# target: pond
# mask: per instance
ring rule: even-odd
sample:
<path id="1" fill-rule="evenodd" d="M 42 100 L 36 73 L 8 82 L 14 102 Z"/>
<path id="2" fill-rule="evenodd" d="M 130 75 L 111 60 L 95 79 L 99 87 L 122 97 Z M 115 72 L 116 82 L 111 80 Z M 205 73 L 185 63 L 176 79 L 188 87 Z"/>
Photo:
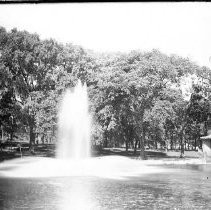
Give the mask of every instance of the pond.
<path id="1" fill-rule="evenodd" d="M 25 177 L 6 177 L 2 176 L 0 179 L 0 209 L 5 210 L 21 209 L 39 210 L 67 210 L 78 209 L 83 210 L 88 209 L 92 210 L 123 209 L 195 209 L 211 209 L 211 165 L 207 164 L 195 165 L 173 165 L 160 165 L 161 170 L 140 175 L 129 176 L 119 179 L 115 177 L 110 178 L 101 176 L 82 176 L 48 177 L 33 177 L 29 178 Z"/>

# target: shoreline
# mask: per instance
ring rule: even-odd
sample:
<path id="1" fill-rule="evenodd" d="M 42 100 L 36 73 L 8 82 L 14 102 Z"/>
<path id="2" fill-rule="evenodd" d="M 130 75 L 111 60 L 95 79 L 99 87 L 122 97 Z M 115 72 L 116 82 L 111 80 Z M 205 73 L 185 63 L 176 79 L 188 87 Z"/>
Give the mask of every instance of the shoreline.
<path id="1" fill-rule="evenodd" d="M 182 158 L 180 158 L 180 151 L 176 150 L 172 150 L 164 151 L 166 150 L 157 149 L 151 150 L 147 149 L 145 151 L 147 159 L 146 162 L 153 161 L 157 161 L 155 162 L 159 163 L 159 160 L 168 164 L 171 163 L 178 162 L 176 163 L 193 162 L 198 162 L 196 163 L 206 162 L 204 159 L 203 154 L 197 151 L 193 150 L 185 151 L 185 156 Z M 17 148 L 5 148 L 1 150 L 0 151 L 0 162 L 7 160 L 19 158 L 24 157 L 47 157 L 54 158 L 56 155 L 56 145 L 52 144 L 39 144 L 34 146 L 34 148 L 33 152 L 29 152 L 29 148 L 22 149 L 21 151 Z M 126 157 L 133 159 L 141 159 L 140 154 L 140 150 L 138 149 L 135 155 L 134 152 L 131 148 L 127 151 L 123 148 L 109 148 L 93 149 L 92 147 L 91 153 L 91 157 L 116 156 L 114 155 Z"/>

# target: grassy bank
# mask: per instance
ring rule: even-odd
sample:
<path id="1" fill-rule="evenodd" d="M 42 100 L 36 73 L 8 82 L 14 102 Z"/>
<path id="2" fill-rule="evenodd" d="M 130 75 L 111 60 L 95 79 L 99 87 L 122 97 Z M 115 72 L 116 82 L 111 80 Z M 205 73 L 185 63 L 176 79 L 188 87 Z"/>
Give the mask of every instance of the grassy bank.
<path id="1" fill-rule="evenodd" d="M 0 150 L 0 161 L 8 160 L 10 159 L 30 156 L 47 157 L 55 157 L 55 145 L 50 144 L 46 144 L 40 145 L 42 144 L 38 145 L 35 145 L 34 150 L 32 152 L 25 148 L 20 151 L 20 150 L 16 148 L 17 149 L 6 149 Z M 103 148 L 105 149 L 97 150 L 93 150 L 92 152 L 92 156 L 96 157 L 100 156 L 117 155 L 124 156 L 132 158 L 139 158 L 140 151 L 138 149 L 135 155 L 133 151 L 134 150 L 125 151 L 125 148 Z M 159 150 L 146 150 L 147 159 L 172 159 L 179 158 L 180 156 L 180 151 L 167 151 L 167 152 Z M 186 159 L 195 158 L 199 158 L 200 156 L 198 152 L 194 151 L 185 151 L 185 157 Z"/>
<path id="2" fill-rule="evenodd" d="M 138 149 L 135 155 L 132 149 L 131 151 L 130 148 L 126 153 L 125 148 L 105 148 L 100 151 L 95 151 L 93 156 L 112 155 L 118 155 L 125 156 L 133 158 L 138 158 L 140 153 L 140 152 Z M 172 151 L 170 150 L 166 152 L 167 151 L 161 150 L 146 150 L 146 155 L 148 159 L 153 159 L 172 158 L 180 158 L 180 151 Z M 200 157 L 198 152 L 196 151 L 185 151 L 185 158 L 198 158 Z"/>
<path id="3" fill-rule="evenodd" d="M 16 158 L 27 157 L 32 157 L 36 156 L 41 157 L 55 157 L 55 145 L 51 144 L 44 144 L 42 145 L 35 145 L 33 151 L 30 151 L 29 148 L 23 148 L 22 147 L 21 152 L 19 148 L 7 148 L 2 150 L 2 152 L 0 149 L 0 161 L 2 161 Z"/>

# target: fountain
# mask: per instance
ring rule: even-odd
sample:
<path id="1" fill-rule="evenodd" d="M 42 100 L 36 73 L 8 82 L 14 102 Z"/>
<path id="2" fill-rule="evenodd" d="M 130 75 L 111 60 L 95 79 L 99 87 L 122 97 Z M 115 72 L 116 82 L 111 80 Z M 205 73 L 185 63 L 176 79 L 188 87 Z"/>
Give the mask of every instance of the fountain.
<path id="1" fill-rule="evenodd" d="M 73 90 L 67 89 L 64 94 L 60 104 L 58 118 L 58 140 L 56 152 L 56 158 L 40 158 L 36 157 L 17 159 L 18 160 L 5 161 L 0 168 L 0 174 L 9 177 L 52 177 L 83 176 L 95 176 L 107 178 L 116 178 L 121 179 L 125 177 L 149 173 L 152 173 L 159 170 L 155 167 L 149 167 L 142 161 L 133 160 L 125 157 L 117 156 L 90 158 L 90 133 L 91 117 L 88 111 L 88 97 L 86 84 L 82 85 L 81 81 L 79 81 Z M 8 170 L 9 168 L 13 170 Z"/>
<path id="2" fill-rule="evenodd" d="M 56 158 L 28 157 L 5 161 L 0 164 L 0 209 L 14 209 L 14 207 L 21 209 L 54 209 L 59 210 L 80 209 L 153 209 L 158 208 L 163 209 L 171 206 L 179 209 L 184 207 L 188 209 L 199 209 L 203 207 L 211 206 L 210 200 L 211 196 L 209 187 L 211 183 L 209 179 L 211 168 L 198 164 L 193 163 L 188 167 L 180 167 L 181 161 L 176 165 L 171 161 L 167 161 L 170 165 L 170 167 L 163 166 L 163 160 L 157 160 L 155 165 L 155 160 L 142 161 L 119 156 L 90 157 L 90 128 L 91 120 L 88 110 L 88 106 L 87 87 L 79 81 L 73 91 L 69 89 L 66 91 L 61 102 L 60 106 L 58 122 L 58 140 Z M 195 200 L 195 194 L 200 196 Z M 186 193 L 184 189 L 188 189 Z"/>
<path id="3" fill-rule="evenodd" d="M 57 158 L 61 158 L 64 159 L 69 158 L 78 159 L 90 157 L 90 116 L 88 112 L 88 103 L 87 88 L 85 83 L 83 86 L 80 80 L 76 86 L 73 91 L 67 89 L 62 100 L 59 113 L 58 128 L 58 135 L 57 154 Z"/>

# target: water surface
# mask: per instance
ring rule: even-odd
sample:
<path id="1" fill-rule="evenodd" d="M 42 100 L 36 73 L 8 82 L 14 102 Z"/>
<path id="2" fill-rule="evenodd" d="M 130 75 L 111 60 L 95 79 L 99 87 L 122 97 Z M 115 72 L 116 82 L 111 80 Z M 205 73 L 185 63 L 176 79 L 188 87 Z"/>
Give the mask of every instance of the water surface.
<path id="1" fill-rule="evenodd" d="M 145 174 L 141 176 L 132 176 L 121 179 L 112 179 L 99 177 L 87 176 L 76 177 L 74 176 L 69 177 L 31 178 L 16 178 L 0 177 L 0 209 L 6 210 L 19 209 L 23 209 L 62 210 L 79 209 L 83 210 L 88 209 L 92 210 L 123 209 L 207 209 L 211 209 L 211 165 L 169 165 L 167 166 L 159 166 L 165 169 L 171 169 L 164 172 Z"/>

